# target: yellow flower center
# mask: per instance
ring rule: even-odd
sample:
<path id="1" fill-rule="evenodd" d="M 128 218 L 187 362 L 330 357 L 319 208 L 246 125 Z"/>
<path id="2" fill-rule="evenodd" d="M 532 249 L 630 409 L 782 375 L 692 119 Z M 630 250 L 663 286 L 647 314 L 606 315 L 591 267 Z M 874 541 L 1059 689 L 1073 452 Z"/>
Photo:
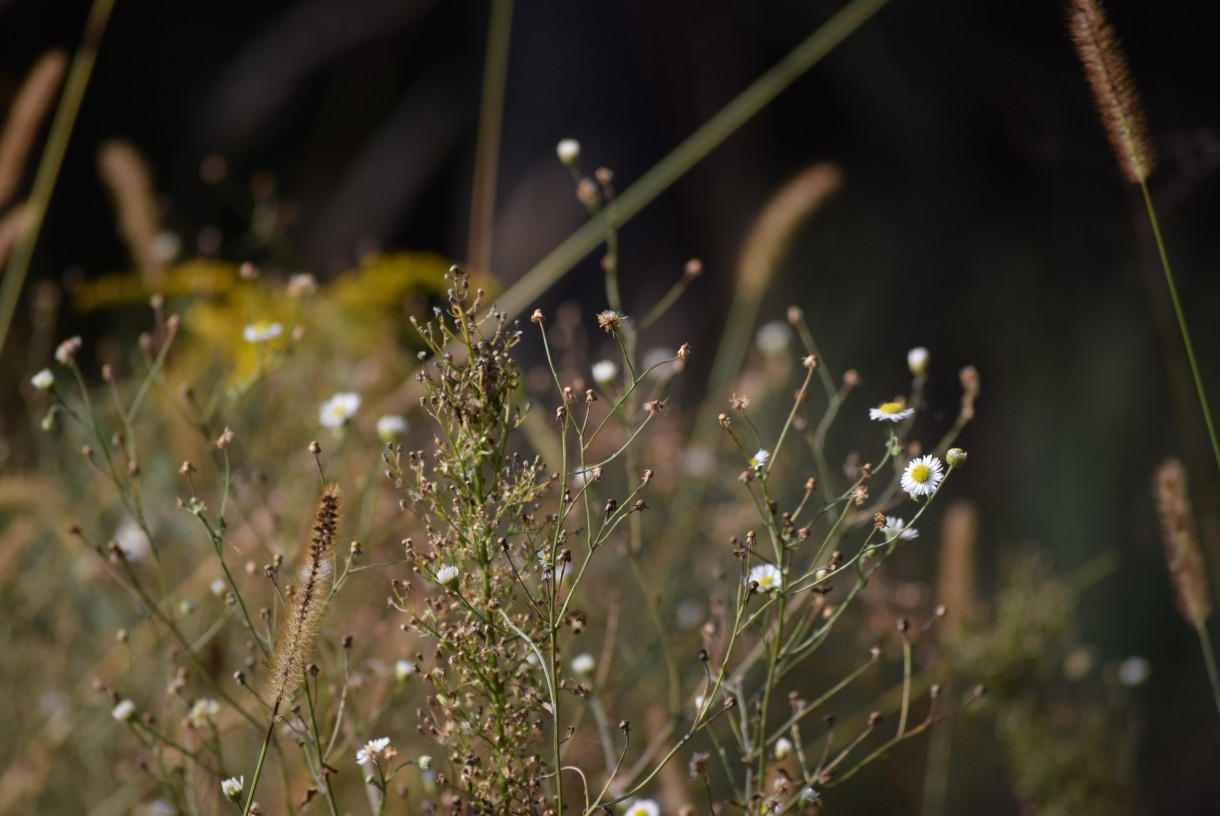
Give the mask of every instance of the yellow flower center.
<path id="1" fill-rule="evenodd" d="M 911 479 L 918 483 L 923 483 L 928 481 L 931 475 L 931 469 L 925 464 L 921 464 L 913 468 L 910 475 Z"/>
<path id="2" fill-rule="evenodd" d="M 903 409 L 902 403 L 897 402 L 888 402 L 880 405 L 880 411 L 887 414 L 895 414 L 900 413 Z"/>

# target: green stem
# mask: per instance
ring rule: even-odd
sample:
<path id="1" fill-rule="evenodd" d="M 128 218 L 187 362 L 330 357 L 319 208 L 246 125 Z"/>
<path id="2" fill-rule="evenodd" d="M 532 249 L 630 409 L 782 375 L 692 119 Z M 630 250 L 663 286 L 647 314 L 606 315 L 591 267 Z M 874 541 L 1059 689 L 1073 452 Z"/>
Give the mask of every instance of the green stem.
<path id="1" fill-rule="evenodd" d="M 1218 469 L 1220 469 L 1220 443 L 1205 391 L 1193 344 L 1190 335 L 1156 213 L 1146 182 L 1140 181 L 1140 188 L 1150 223 L 1181 334 Z M 1217 699 L 1220 706 L 1220 693 Z"/>
<path id="2" fill-rule="evenodd" d="M 475 161 L 467 260 L 470 268 L 480 273 L 488 271 L 491 267 L 494 210 L 498 162 L 513 9 L 513 0 L 492 0 L 486 48 Z"/>
<path id="3" fill-rule="evenodd" d="M 1200 640 L 1200 644 L 1206 666 L 1213 695 L 1218 711 L 1220 711 L 1220 674 L 1217 670 L 1217 666 L 1210 638 L 1207 632 L 1205 621 L 1199 621 L 1195 628 Z"/>
<path id="4" fill-rule="evenodd" d="M 79 47 L 74 57 L 34 180 L 30 195 L 23 209 L 19 231 L 0 286 L 0 352 L 4 346 L 41 229 L 95 62 L 99 46 L 116 0 L 93 0 Z"/>

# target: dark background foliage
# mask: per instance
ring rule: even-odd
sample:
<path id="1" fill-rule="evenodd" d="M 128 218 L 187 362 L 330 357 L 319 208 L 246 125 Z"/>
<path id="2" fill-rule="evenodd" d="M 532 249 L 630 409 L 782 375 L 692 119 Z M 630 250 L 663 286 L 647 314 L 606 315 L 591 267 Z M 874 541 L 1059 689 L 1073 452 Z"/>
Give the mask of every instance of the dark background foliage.
<path id="1" fill-rule="evenodd" d="M 623 229 L 622 264 L 628 312 L 658 296 L 690 255 L 704 258 L 706 273 L 656 340 L 710 349 L 726 312 L 740 244 L 753 216 L 788 176 L 817 160 L 833 160 L 845 171 L 844 190 L 804 230 L 776 278 L 762 317 L 774 320 L 792 302 L 804 307 L 829 361 L 879 373 L 862 387 L 866 402 L 889 396 L 902 383 L 904 351 L 915 344 L 932 348 L 936 401 L 953 404 L 957 368 L 973 362 L 984 376 L 980 418 L 963 440 L 971 452 L 970 476 L 954 488 L 982 508 L 985 582 L 997 579 L 998 552 L 1032 540 L 1047 549 L 1065 574 L 1109 550 L 1119 554 L 1119 568 L 1082 595 L 1083 630 L 1107 660 L 1146 654 L 1154 671 L 1135 699 L 1143 711 L 1137 773 L 1147 812 L 1215 813 L 1220 797 L 1213 766 L 1220 739 L 1193 633 L 1175 616 L 1148 490 L 1152 468 L 1167 455 L 1185 456 L 1212 563 L 1220 565 L 1217 478 L 1137 196 L 1120 178 L 1069 44 L 1060 3 L 912 2 L 897 0 Z M 333 275 L 371 246 L 434 250 L 463 259 L 488 5 L 395 0 L 177 3 L 118 0 L 30 274 L 34 280 L 97 275 L 127 264 L 95 167 L 96 146 L 109 137 L 126 137 L 145 151 L 167 203 L 167 221 L 189 248 L 202 225 L 240 234 L 246 219 L 198 177 L 203 157 L 220 152 L 238 180 L 269 172 L 298 215 L 278 265 Z M 624 188 L 835 11 L 829 2 L 518 2 L 513 25 L 496 212 L 493 271 L 510 283 L 584 220 L 566 172 L 553 155 L 558 138 L 580 138 L 588 164 L 612 166 Z M 1220 257 L 1220 103 L 1211 39 L 1220 24 L 1220 8 L 1193 2 L 1116 2 L 1108 6 L 1141 89 L 1162 166 L 1151 180 L 1212 400 L 1218 404 Z M 51 46 L 75 47 L 88 8 L 83 0 L 0 0 L 0 98 L 7 98 L 37 56 Z M 28 376 L 22 309 L 3 368 L 5 426 L 12 430 L 22 409 L 14 384 Z M 577 298 L 586 312 L 605 307 L 594 256 L 564 279 L 543 305 Z M 978 800 L 990 812 L 1016 812 L 1006 793 Z M 997 761 L 981 763 L 977 772 L 1003 786 L 1003 771 Z"/>

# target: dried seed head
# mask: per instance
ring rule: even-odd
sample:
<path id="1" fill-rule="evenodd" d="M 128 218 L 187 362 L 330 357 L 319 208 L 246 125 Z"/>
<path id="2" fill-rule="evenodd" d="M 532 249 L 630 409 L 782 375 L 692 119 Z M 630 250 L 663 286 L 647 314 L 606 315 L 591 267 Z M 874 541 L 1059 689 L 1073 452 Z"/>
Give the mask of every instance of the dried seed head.
<path id="1" fill-rule="evenodd" d="M 1207 574 L 1187 487 L 1186 469 L 1177 459 L 1164 462 L 1157 470 L 1154 477 L 1154 491 L 1169 570 L 1174 583 L 1179 611 L 1190 625 L 1199 628 L 1211 613 L 1211 602 Z"/>

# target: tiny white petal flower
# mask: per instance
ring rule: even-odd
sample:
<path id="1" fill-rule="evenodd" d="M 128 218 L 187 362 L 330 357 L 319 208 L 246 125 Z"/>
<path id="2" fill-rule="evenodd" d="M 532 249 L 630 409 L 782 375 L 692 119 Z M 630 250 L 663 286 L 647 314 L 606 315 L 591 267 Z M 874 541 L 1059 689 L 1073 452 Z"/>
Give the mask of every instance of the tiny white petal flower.
<path id="1" fill-rule="evenodd" d="M 240 777 L 233 777 L 226 779 L 221 782 L 222 793 L 228 799 L 235 802 L 239 800 L 244 790 L 244 775 Z"/>
<path id="2" fill-rule="evenodd" d="M 80 336 L 75 336 L 60 343 L 57 348 L 54 356 L 58 363 L 66 366 L 71 364 L 82 347 L 83 342 Z"/>
<path id="3" fill-rule="evenodd" d="M 130 720 L 135 713 L 136 709 L 134 702 L 129 699 L 124 699 L 117 704 L 112 710 L 112 716 L 117 720 L 121 722 L 126 722 Z"/>
<path id="4" fill-rule="evenodd" d="M 763 467 L 769 460 L 771 456 L 770 452 L 761 448 L 750 461 L 751 466 L 757 469 Z"/>
<path id="5" fill-rule="evenodd" d="M 944 477 L 942 462 L 936 457 L 931 455 L 926 455 L 910 460 L 901 478 L 902 489 L 913 497 L 930 495 L 935 492 Z"/>
<path id="6" fill-rule="evenodd" d="M 761 326 L 755 336 L 755 344 L 766 355 L 779 355 L 784 353 L 789 349 L 792 333 L 791 329 L 788 323 L 784 321 L 772 321 Z"/>
<path id="7" fill-rule="evenodd" d="M 453 583 L 458 577 L 460 573 L 460 569 L 456 565 L 450 564 L 446 564 L 436 571 L 436 579 L 440 584 L 445 585 Z"/>
<path id="8" fill-rule="evenodd" d="M 287 286 L 287 293 L 290 298 L 297 299 L 311 295 L 317 292 L 318 286 L 316 279 L 312 274 L 306 273 L 298 273 L 290 276 Z"/>
<path id="9" fill-rule="evenodd" d="M 694 698 L 694 705 L 697 712 L 703 710 L 706 699 L 705 695 L 697 694 Z"/>
<path id="10" fill-rule="evenodd" d="M 220 711 L 220 707 L 217 701 L 208 698 L 204 698 L 195 702 L 188 715 L 189 722 L 196 727 L 202 727 L 210 721 L 214 719 Z"/>
<path id="11" fill-rule="evenodd" d="M 776 742 L 774 748 L 774 755 L 777 760 L 782 760 L 788 756 L 794 748 L 793 743 L 787 738 L 781 737 Z"/>
<path id="12" fill-rule="evenodd" d="M 336 394 L 320 406 L 319 421 L 323 426 L 331 428 L 340 428 L 350 420 L 360 408 L 361 400 L 360 395 L 352 392 L 342 392 Z"/>
<path id="13" fill-rule="evenodd" d="M 41 391 L 48 392 L 55 386 L 55 378 L 52 372 L 48 369 L 44 368 L 31 378 L 32 384 Z"/>
<path id="14" fill-rule="evenodd" d="M 395 442 L 401 440 L 407 432 L 409 425 L 406 419 L 399 415 L 387 415 L 379 418 L 377 422 L 377 432 L 380 439 L 384 442 Z"/>
<path id="15" fill-rule="evenodd" d="M 398 681 L 404 681 L 409 677 L 415 673 L 415 667 L 411 662 L 406 660 L 398 660 L 395 665 L 395 676 Z"/>
<path id="16" fill-rule="evenodd" d="M 219 598 L 224 598 L 228 590 L 228 585 L 223 578 L 217 578 L 210 584 L 210 590 L 213 595 Z"/>
<path id="17" fill-rule="evenodd" d="M 568 165 L 572 164 L 579 160 L 581 153 L 581 144 L 575 139 L 568 138 L 562 140 L 557 144 L 556 153 L 561 162 Z"/>
<path id="18" fill-rule="evenodd" d="M 113 535 L 113 540 L 123 552 L 125 558 L 132 562 L 139 561 L 146 557 L 151 552 L 151 546 L 147 536 L 136 521 L 129 517 L 125 517 Z"/>
<path id="19" fill-rule="evenodd" d="M 617 364 L 610 360 L 602 360 L 592 365 L 592 375 L 595 382 L 604 387 L 613 383 L 618 373 L 618 368 Z"/>
<path id="20" fill-rule="evenodd" d="M 914 408 L 904 408 L 902 403 L 895 401 L 884 403 L 878 407 L 869 409 L 869 417 L 873 420 L 882 421 L 899 422 L 913 416 L 915 412 Z"/>
<path id="21" fill-rule="evenodd" d="M 596 665 L 596 661 L 592 654 L 587 653 L 583 653 L 574 657 L 571 662 L 571 667 L 574 673 L 581 676 L 588 676 L 592 674 Z"/>
<path id="22" fill-rule="evenodd" d="M 654 800 L 648 799 L 635 799 L 624 813 L 624 816 L 660 816 L 660 811 L 659 806 Z"/>
<path id="23" fill-rule="evenodd" d="M 889 538 L 896 537 L 903 540 L 912 540 L 919 537 L 919 530 L 906 526 L 903 519 L 899 517 L 885 516 L 886 524 L 882 529 L 882 533 Z"/>
<path id="24" fill-rule="evenodd" d="M 917 347 L 910 350 L 907 357 L 909 369 L 914 376 L 922 376 L 926 374 L 930 358 L 930 354 L 927 348 L 923 347 Z"/>
<path id="25" fill-rule="evenodd" d="M 748 580 L 757 584 L 759 592 L 769 592 L 779 590 L 782 585 L 782 574 L 778 568 L 770 564 L 762 564 L 752 568 Z"/>
<path id="26" fill-rule="evenodd" d="M 282 335 L 283 331 L 283 327 L 279 322 L 259 321 L 246 326 L 243 332 L 243 336 L 246 342 L 253 343 L 261 343 L 269 341 Z"/>
<path id="27" fill-rule="evenodd" d="M 365 744 L 365 746 L 357 751 L 357 761 L 358 765 L 364 765 L 368 764 L 374 760 L 378 754 L 382 754 L 390 743 L 390 738 L 385 737 L 377 739 L 371 740 Z"/>
<path id="28" fill-rule="evenodd" d="M 431 768 L 432 762 L 432 758 L 428 755 L 420 755 L 416 761 L 417 765 L 421 771 L 427 771 Z"/>
<path id="29" fill-rule="evenodd" d="M 1148 660 L 1140 656 L 1133 656 L 1122 661 L 1118 668 L 1118 680 L 1124 685 L 1130 687 L 1141 685 L 1147 681 L 1151 671 L 1151 666 Z"/>

